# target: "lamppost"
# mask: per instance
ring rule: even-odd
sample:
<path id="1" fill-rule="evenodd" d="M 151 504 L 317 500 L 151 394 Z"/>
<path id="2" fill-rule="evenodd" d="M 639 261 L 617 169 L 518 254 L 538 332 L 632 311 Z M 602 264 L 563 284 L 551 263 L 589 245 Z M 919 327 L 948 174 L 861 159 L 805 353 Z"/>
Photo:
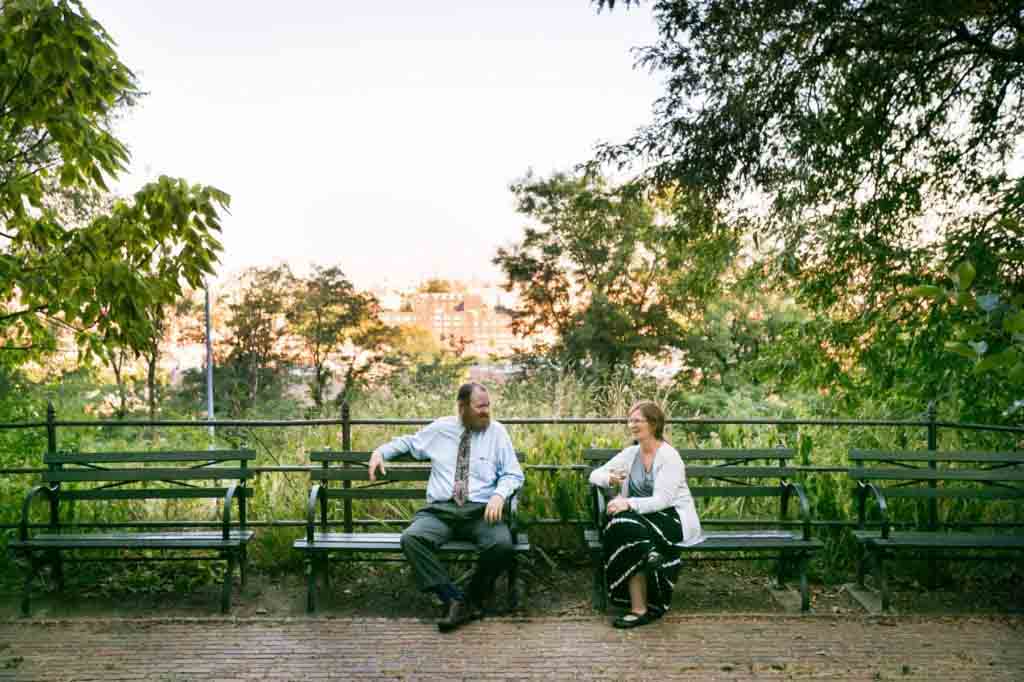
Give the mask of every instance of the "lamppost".
<path id="1" fill-rule="evenodd" d="M 212 422 L 214 418 L 213 375 L 213 364 L 211 330 L 210 299 L 209 287 L 208 284 L 205 288 L 206 364 L 206 375 L 207 405 L 208 421 Z M 210 448 L 212 449 L 215 444 L 215 428 L 212 424 L 209 426 Z"/>

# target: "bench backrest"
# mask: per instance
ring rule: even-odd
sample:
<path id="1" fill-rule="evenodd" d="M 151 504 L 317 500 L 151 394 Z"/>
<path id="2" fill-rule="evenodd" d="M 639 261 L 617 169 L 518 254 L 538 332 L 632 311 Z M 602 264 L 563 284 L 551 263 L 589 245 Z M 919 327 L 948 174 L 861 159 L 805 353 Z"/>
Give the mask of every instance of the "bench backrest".
<path id="1" fill-rule="evenodd" d="M 792 448 L 766 448 L 762 449 L 690 449 L 678 450 L 685 467 L 687 481 L 692 495 L 696 498 L 759 497 L 777 497 L 784 494 L 780 482 L 794 477 L 798 471 L 791 463 L 796 454 Z M 586 449 L 583 454 L 584 463 L 593 469 L 603 465 L 621 449 Z"/>
<path id="2" fill-rule="evenodd" d="M 310 471 L 311 483 L 321 485 L 320 525 L 327 526 L 327 504 L 331 501 L 341 501 L 345 504 L 344 522 L 347 531 L 353 529 L 352 504 L 353 500 L 376 501 L 414 500 L 425 503 L 426 497 L 426 484 L 430 476 L 431 466 L 429 461 L 417 460 L 409 456 L 399 456 L 386 463 L 387 475 L 377 477 L 375 482 L 369 482 L 368 463 L 371 453 L 367 451 L 346 451 L 325 450 L 309 452 L 309 457 L 315 468 Z M 388 519 L 393 522 L 404 523 L 408 519 Z"/>
<path id="3" fill-rule="evenodd" d="M 44 462 L 49 469 L 42 474 L 42 481 L 53 490 L 56 502 L 130 500 L 224 499 L 232 485 L 237 486 L 232 499 L 238 499 L 239 509 L 238 522 L 244 526 L 246 519 L 246 498 L 252 495 L 245 482 L 253 475 L 247 465 L 257 457 L 253 450 L 236 450 L 120 452 L 84 453 L 58 453 L 44 455 Z"/>
<path id="4" fill-rule="evenodd" d="M 387 475 L 379 476 L 374 484 L 369 482 L 368 463 L 371 453 L 367 451 L 316 451 L 309 454 L 311 463 L 320 467 L 310 470 L 310 481 L 324 485 L 323 495 L 329 500 L 406 499 L 425 500 L 426 485 L 431 469 L 429 461 L 421 462 L 409 457 L 398 457 L 386 463 Z M 387 485 L 401 481 L 400 487 Z M 357 481 L 363 485 L 353 486 Z"/>
<path id="5" fill-rule="evenodd" d="M 938 451 L 911 451 L 851 449 L 848 456 L 852 466 L 849 470 L 849 477 L 865 486 L 872 485 L 888 499 L 898 498 L 929 501 L 932 509 L 928 525 L 935 526 L 938 522 L 934 510 L 938 500 L 1024 500 L 1024 452 Z M 863 523 L 863 495 L 859 514 Z"/>

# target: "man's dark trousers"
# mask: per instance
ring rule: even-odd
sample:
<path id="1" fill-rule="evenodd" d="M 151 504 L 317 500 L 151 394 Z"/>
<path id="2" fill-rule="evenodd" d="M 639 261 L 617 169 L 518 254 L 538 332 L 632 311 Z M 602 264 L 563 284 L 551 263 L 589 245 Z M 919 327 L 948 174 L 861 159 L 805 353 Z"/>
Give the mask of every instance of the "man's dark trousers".
<path id="1" fill-rule="evenodd" d="M 494 582 L 498 575 L 509 568 L 513 552 L 511 533 L 504 521 L 492 525 L 484 520 L 485 503 L 467 502 L 461 507 L 450 501 L 429 504 L 417 512 L 411 524 L 402 534 L 401 543 L 403 551 L 412 567 L 417 585 L 421 590 L 428 591 L 450 583 L 451 579 L 443 565 L 437 558 L 435 550 L 449 540 L 466 540 L 475 542 L 481 555 L 467 596 L 472 601 L 480 605 L 493 589 Z"/>

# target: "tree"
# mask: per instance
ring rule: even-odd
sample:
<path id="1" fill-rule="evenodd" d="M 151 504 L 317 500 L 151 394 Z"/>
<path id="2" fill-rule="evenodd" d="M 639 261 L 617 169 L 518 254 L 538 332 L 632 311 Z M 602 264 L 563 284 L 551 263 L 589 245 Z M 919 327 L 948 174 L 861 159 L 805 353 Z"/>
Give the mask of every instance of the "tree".
<path id="1" fill-rule="evenodd" d="M 416 289 L 420 293 L 451 293 L 456 291 L 456 286 L 448 280 L 437 278 L 429 278 Z"/>
<path id="2" fill-rule="evenodd" d="M 228 306 L 231 316 L 227 322 L 230 336 L 227 342 L 231 349 L 226 362 L 234 366 L 246 377 L 247 395 L 246 405 L 251 406 L 260 394 L 261 381 L 277 372 L 291 356 L 283 344 L 287 331 L 285 318 L 298 284 L 288 265 L 282 265 L 275 268 L 250 268 L 242 274 L 244 284 L 238 300 Z"/>
<path id="3" fill-rule="evenodd" d="M 1024 249 L 1024 181 L 1018 160 L 1024 140 L 1024 28 L 1019 3 L 831 0 L 809 4 L 784 1 L 658 0 L 652 4 L 660 40 L 639 52 L 639 64 L 665 74 L 666 90 L 655 106 L 654 121 L 623 144 L 602 146 L 597 159 L 626 166 L 643 159 L 642 181 L 658 186 L 681 184 L 697 187 L 735 213 L 743 202 L 754 199 L 747 230 L 777 282 L 830 323 L 819 326 L 819 343 L 830 348 L 852 343 L 851 367 L 883 386 L 901 373 L 908 350 L 915 359 L 918 379 L 906 374 L 922 398 L 933 397 L 937 385 L 950 386 L 949 373 L 962 377 L 963 365 L 938 356 L 953 327 L 944 319 L 907 302 L 905 295 L 919 286 L 939 284 L 945 273 L 984 252 L 998 275 L 994 289 L 1020 292 L 1020 262 L 1011 255 Z M 598 9 L 615 7 L 615 0 L 597 0 Z"/>
<path id="4" fill-rule="evenodd" d="M 101 352 L 107 343 L 141 352 L 153 333 L 151 310 L 180 296 L 183 282 L 195 287 L 211 272 L 221 245 L 214 236 L 220 229 L 218 212 L 229 204 L 227 195 L 214 188 L 163 177 L 84 222 L 75 221 L 72 210 L 106 189 L 106 181 L 125 169 L 128 151 L 109 129 L 117 110 L 131 105 L 140 93 L 133 73 L 118 59 L 110 37 L 77 0 L 5 0 L 0 6 L 0 350 L 27 358 L 54 348 L 54 327 L 72 330 L 86 357 Z"/>
<path id="5" fill-rule="evenodd" d="M 341 351 L 358 340 L 362 341 L 367 327 L 378 323 L 379 307 L 375 298 L 370 294 L 357 291 L 340 268 L 314 266 L 311 276 L 299 283 L 298 291 L 286 315 L 292 331 L 301 341 L 303 359 L 313 367 L 311 394 L 317 408 L 323 408 L 326 387 L 332 373 L 329 363 L 332 358 L 337 358 Z"/>
<path id="6" fill-rule="evenodd" d="M 682 334 L 678 316 L 696 308 L 718 288 L 720 274 L 735 256 L 738 247 L 733 230 L 695 193 L 677 189 L 650 196 L 631 186 L 613 187 L 597 174 L 586 172 L 574 176 L 558 174 L 546 179 L 529 176 L 512 187 L 519 211 L 534 220 L 538 227 L 527 227 L 521 244 L 499 250 L 493 262 L 504 270 L 507 290 L 518 290 L 521 304 L 513 313 L 512 331 L 521 336 L 554 333 L 550 351 L 560 363 L 571 369 L 589 369 L 601 374 L 633 366 L 638 355 L 654 355 L 677 343 Z"/>

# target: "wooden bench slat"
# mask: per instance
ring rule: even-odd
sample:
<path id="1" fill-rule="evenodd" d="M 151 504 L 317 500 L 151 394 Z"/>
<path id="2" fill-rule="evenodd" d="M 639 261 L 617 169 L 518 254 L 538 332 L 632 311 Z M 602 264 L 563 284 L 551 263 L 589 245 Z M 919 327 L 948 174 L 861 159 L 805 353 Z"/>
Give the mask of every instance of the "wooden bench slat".
<path id="1" fill-rule="evenodd" d="M 764 449 L 683 449 L 678 451 L 683 461 L 726 460 L 744 461 L 761 460 L 786 460 L 793 459 L 796 453 L 792 448 Z M 621 449 L 590 449 L 584 450 L 583 457 L 585 464 L 603 464 L 620 452 Z"/>
<path id="2" fill-rule="evenodd" d="M 930 481 L 958 481 L 1001 482 L 1024 481 L 1024 471 L 1010 470 L 939 469 L 889 468 L 855 468 L 850 470 L 849 476 L 856 480 Z"/>
<path id="3" fill-rule="evenodd" d="M 329 499 L 388 499 L 392 500 L 401 499 L 416 499 L 426 501 L 426 490 L 422 488 L 415 489 L 403 488 L 386 488 L 356 487 L 347 489 L 343 488 L 327 488 L 324 492 Z"/>
<path id="4" fill-rule="evenodd" d="M 214 487 L 202 488 L 157 488 L 135 489 L 114 488 L 83 490 L 62 490 L 57 494 L 60 500 L 111 500 L 174 499 L 201 499 L 205 498 L 222 499 L 227 494 L 228 488 Z M 238 487 L 235 492 L 235 498 L 242 497 L 252 498 L 255 494 L 252 489 L 245 487 Z"/>
<path id="5" fill-rule="evenodd" d="M 42 473 L 42 480 L 48 482 L 78 482 L 151 481 L 165 480 L 170 481 L 222 479 L 245 479 L 255 475 L 250 470 L 238 468 L 216 467 L 191 469 L 171 468 L 98 469 L 83 469 L 50 471 Z"/>
<path id="6" fill-rule="evenodd" d="M 58 453 L 45 455 L 43 460 L 45 464 L 75 464 L 169 462 L 180 461 L 250 461 L 256 459 L 256 453 L 252 450 L 208 450 L 206 451 L 167 451 L 131 452 L 75 453 Z"/>
<path id="7" fill-rule="evenodd" d="M 779 486 L 690 486 L 691 495 L 696 498 L 725 497 L 735 498 L 740 497 L 777 497 L 781 495 L 783 489 Z"/>
<path id="8" fill-rule="evenodd" d="M 992 548 L 1024 549 L 1024 535 L 988 535 L 980 533 L 962 533 L 899 531 L 893 531 L 888 539 L 884 539 L 875 531 L 872 535 L 858 536 L 863 541 L 881 547 L 934 548 L 978 549 Z"/>
<path id="9" fill-rule="evenodd" d="M 397 552 L 401 551 L 401 533 L 350 533 L 334 532 L 324 533 L 317 530 L 314 535 L 314 541 L 311 545 L 305 538 L 296 541 L 294 547 L 309 551 L 331 551 L 335 550 L 354 551 L 380 551 Z M 474 543 L 466 541 L 452 541 L 441 546 L 440 551 L 446 553 L 474 553 L 479 550 Z M 527 552 L 530 548 L 528 537 L 525 533 L 518 533 L 516 542 L 513 546 L 513 550 L 519 552 Z"/>
<path id="10" fill-rule="evenodd" d="M 342 451 L 331 450 L 327 451 L 317 451 L 309 453 L 309 457 L 312 462 L 325 463 L 358 463 L 365 464 L 368 462 L 372 452 L 368 451 Z M 407 462 L 416 462 L 423 463 L 428 460 L 419 460 L 409 455 L 400 455 L 388 461 L 389 466 L 391 464 Z M 517 457 L 522 459 L 524 453 L 520 451 L 516 451 Z"/>
<path id="11" fill-rule="evenodd" d="M 937 499 L 976 499 L 980 500 L 1015 499 L 1024 498 L 1024 488 L 1013 489 L 990 486 L 985 488 L 943 487 L 930 488 L 922 487 L 909 487 L 903 488 L 890 486 L 882 488 L 884 496 L 888 498 Z"/>
<path id="12" fill-rule="evenodd" d="M 311 461 L 315 462 L 366 463 L 372 453 L 369 451 L 317 451 L 308 453 Z"/>
<path id="13" fill-rule="evenodd" d="M 707 477 L 726 478 L 782 478 L 795 476 L 800 471 L 791 467 L 742 465 L 736 466 L 719 466 L 687 465 L 685 469 L 687 478 Z"/>
<path id="14" fill-rule="evenodd" d="M 232 530 L 229 535 L 229 540 L 224 540 L 220 531 L 180 533 L 101 533 L 79 534 L 59 534 L 39 533 L 26 541 L 14 540 L 9 544 L 13 548 L 40 549 L 212 549 L 238 546 L 249 541 L 254 535 L 253 531 Z"/>
<path id="15" fill-rule="evenodd" d="M 803 540 L 801 533 L 778 530 L 751 530 L 749 531 L 712 531 L 704 533 L 705 538 L 701 543 L 679 548 L 684 554 L 703 551 L 729 551 L 787 549 L 816 549 L 822 547 L 822 541 L 815 539 Z M 585 532 L 585 538 L 589 546 L 593 549 L 601 547 L 598 531 L 590 529 Z"/>
<path id="16" fill-rule="evenodd" d="M 310 478 L 314 480 L 342 481 L 346 480 L 353 481 L 369 481 L 369 473 L 367 469 L 345 468 L 336 468 L 332 469 L 318 469 L 310 471 Z M 383 476 L 378 473 L 377 480 L 382 481 L 428 481 L 431 471 L 429 467 L 387 467 L 387 474 Z"/>
<path id="17" fill-rule="evenodd" d="M 905 451 L 852 449 L 849 453 L 849 459 L 859 462 L 866 461 L 889 462 L 925 462 L 929 461 L 944 462 L 975 462 L 1024 464 L 1024 451 L 1012 452 L 946 451 Z"/>

